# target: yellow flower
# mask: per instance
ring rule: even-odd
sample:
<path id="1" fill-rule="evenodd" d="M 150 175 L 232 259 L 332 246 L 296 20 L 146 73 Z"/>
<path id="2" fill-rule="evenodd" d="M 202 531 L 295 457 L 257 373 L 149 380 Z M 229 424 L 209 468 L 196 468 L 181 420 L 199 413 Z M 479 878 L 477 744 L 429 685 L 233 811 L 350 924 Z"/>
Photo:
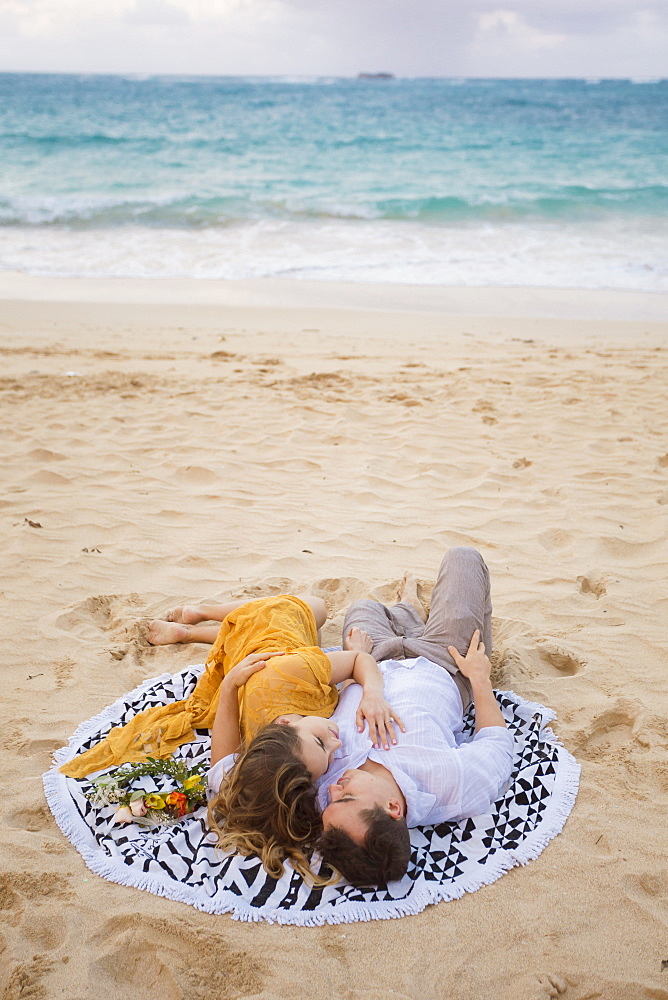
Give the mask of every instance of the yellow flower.
<path id="1" fill-rule="evenodd" d="M 195 789 L 193 788 L 201 787 L 202 776 L 198 775 L 193 775 L 185 780 L 183 783 L 183 788 L 186 790 Z"/>
<path id="2" fill-rule="evenodd" d="M 159 794 L 149 794 L 144 797 L 144 802 L 148 809 L 155 809 L 159 810 L 165 808 L 165 801 Z"/>

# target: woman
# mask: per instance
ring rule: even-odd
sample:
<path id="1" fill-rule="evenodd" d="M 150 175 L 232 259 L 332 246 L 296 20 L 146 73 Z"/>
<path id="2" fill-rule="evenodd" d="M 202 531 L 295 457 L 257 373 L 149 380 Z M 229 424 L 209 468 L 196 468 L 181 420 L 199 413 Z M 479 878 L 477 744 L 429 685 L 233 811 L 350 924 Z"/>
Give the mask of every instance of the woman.
<path id="1" fill-rule="evenodd" d="M 203 673 L 189 699 L 148 709 L 109 733 L 103 741 L 60 768 L 68 776 L 77 777 L 118 764 L 171 755 L 177 747 L 193 738 L 195 728 L 212 729 L 212 768 L 208 785 L 215 794 L 208 808 L 211 824 L 223 848 L 260 856 L 269 874 L 281 876 L 285 857 L 304 875 L 311 875 L 306 850 L 321 830 L 313 782 L 325 772 L 340 743 L 336 726 L 328 721 L 339 699 L 336 684 L 350 678 L 362 685 L 364 691 L 356 720 L 361 731 L 366 720 L 373 743 L 388 748 L 395 738 L 393 723 L 403 726 L 384 699 L 382 676 L 372 655 L 359 651 L 324 652 L 318 645 L 318 631 L 327 614 L 320 598 L 283 595 L 249 601 L 234 601 L 200 610 L 210 618 L 221 616 L 222 626 L 204 626 L 205 634 L 188 625 L 187 638 L 159 638 L 160 623 L 152 623 L 149 641 L 210 641 L 214 629 L 218 632 Z"/>

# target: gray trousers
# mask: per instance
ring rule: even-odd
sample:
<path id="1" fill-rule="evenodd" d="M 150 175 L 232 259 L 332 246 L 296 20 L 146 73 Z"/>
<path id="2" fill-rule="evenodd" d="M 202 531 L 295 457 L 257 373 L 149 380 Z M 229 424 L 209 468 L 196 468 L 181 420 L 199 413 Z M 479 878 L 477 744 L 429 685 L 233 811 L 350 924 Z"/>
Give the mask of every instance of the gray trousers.
<path id="1" fill-rule="evenodd" d="M 452 644 L 463 656 L 468 649 L 474 629 L 479 629 L 488 656 L 492 648 L 491 623 L 492 610 L 488 569 L 479 551 L 468 547 L 456 547 L 449 550 L 443 558 L 433 592 L 428 620 L 424 624 L 411 603 L 403 602 L 389 608 L 376 601 L 367 599 L 354 602 L 347 611 L 343 627 L 343 641 L 351 627 L 358 627 L 369 635 L 373 643 L 373 654 L 377 661 L 388 659 L 404 659 L 423 656 L 443 667 L 451 674 L 460 692 L 464 710 L 473 702 L 470 682 L 459 671 L 447 649 Z"/>

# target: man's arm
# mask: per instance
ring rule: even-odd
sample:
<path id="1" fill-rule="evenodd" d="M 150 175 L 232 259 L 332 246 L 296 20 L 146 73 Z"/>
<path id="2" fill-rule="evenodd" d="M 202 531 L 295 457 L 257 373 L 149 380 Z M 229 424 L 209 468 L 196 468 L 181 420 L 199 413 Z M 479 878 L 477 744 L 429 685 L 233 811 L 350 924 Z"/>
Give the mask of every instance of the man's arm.
<path id="1" fill-rule="evenodd" d="M 491 682 L 491 663 L 485 652 L 485 646 L 480 640 L 480 633 L 477 629 L 473 634 L 466 656 L 462 657 L 455 647 L 449 645 L 448 649 L 461 673 L 470 680 L 472 689 L 475 713 L 475 731 L 488 727 L 500 726 L 505 728 L 505 721 L 495 697 Z"/>

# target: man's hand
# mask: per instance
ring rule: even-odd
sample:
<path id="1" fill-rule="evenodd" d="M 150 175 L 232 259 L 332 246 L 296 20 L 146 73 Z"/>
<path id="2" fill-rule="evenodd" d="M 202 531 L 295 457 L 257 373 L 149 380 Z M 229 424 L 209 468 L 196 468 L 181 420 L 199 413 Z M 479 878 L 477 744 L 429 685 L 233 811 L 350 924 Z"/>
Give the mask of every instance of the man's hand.
<path id="1" fill-rule="evenodd" d="M 480 640 L 480 630 L 475 630 L 465 657 L 461 655 L 454 646 L 448 646 L 448 650 L 462 674 L 470 680 L 472 684 L 490 680 L 491 672 L 491 663 L 485 652 L 485 645 Z"/>
<path id="2" fill-rule="evenodd" d="M 364 631 L 356 627 L 352 627 L 348 632 L 345 638 L 344 647 L 347 650 L 367 652 L 371 654 L 373 649 L 373 642 L 368 634 Z"/>
<path id="3" fill-rule="evenodd" d="M 473 634 L 466 656 L 462 657 L 455 647 L 449 645 L 448 649 L 461 673 L 470 680 L 473 697 L 475 713 L 475 732 L 488 727 L 505 727 L 505 720 L 495 697 L 491 682 L 491 663 L 485 652 L 485 646 L 480 640 L 480 633 L 477 629 Z"/>
<path id="4" fill-rule="evenodd" d="M 264 653 L 254 653 L 250 654 L 232 668 L 225 676 L 223 683 L 223 687 L 230 689 L 236 689 L 244 685 L 251 675 L 266 667 L 266 661 L 273 657 L 284 655 L 284 651 L 273 651 Z"/>

